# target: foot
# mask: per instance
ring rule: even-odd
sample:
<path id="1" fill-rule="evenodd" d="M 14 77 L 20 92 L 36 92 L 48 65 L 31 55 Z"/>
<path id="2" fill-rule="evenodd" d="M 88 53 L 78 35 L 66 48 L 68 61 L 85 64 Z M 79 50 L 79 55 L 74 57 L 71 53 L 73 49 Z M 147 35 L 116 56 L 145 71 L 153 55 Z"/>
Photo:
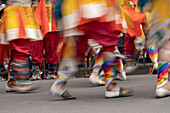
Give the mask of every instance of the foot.
<path id="1" fill-rule="evenodd" d="M 31 84 L 20 84 L 16 85 L 15 81 L 9 81 L 6 86 L 6 92 L 15 92 L 22 93 L 26 93 L 33 90 L 37 89 L 37 86 L 30 83 Z"/>
<path id="2" fill-rule="evenodd" d="M 65 88 L 64 85 L 64 83 L 59 83 L 57 84 L 53 84 L 53 85 L 50 90 L 51 95 L 54 96 L 58 96 L 62 97 L 62 98 L 67 100 L 70 99 L 76 99 L 76 97 L 71 95 Z"/>
<path id="3" fill-rule="evenodd" d="M 92 74 L 89 78 L 89 81 L 94 84 L 99 85 L 105 85 L 105 82 L 100 78 L 96 75 Z"/>
<path id="4" fill-rule="evenodd" d="M 105 93 L 105 97 L 108 98 L 118 97 L 129 96 L 133 94 L 134 93 L 134 89 L 130 88 L 124 88 L 116 86 L 117 85 L 110 84 L 106 89 Z"/>
<path id="5" fill-rule="evenodd" d="M 166 96 L 170 96 L 170 82 L 169 81 L 165 83 L 165 85 L 160 88 L 157 88 L 155 93 L 157 98 L 166 97 Z"/>
<path id="6" fill-rule="evenodd" d="M 122 71 L 122 73 L 117 75 L 116 78 L 118 80 L 127 80 L 126 74 L 125 71 Z"/>
<path id="7" fill-rule="evenodd" d="M 41 78 L 39 74 L 38 75 L 34 75 L 29 79 L 32 81 L 37 80 L 41 80 Z"/>
<path id="8" fill-rule="evenodd" d="M 46 79 L 55 79 L 57 77 L 54 75 L 48 75 L 47 74 Z"/>

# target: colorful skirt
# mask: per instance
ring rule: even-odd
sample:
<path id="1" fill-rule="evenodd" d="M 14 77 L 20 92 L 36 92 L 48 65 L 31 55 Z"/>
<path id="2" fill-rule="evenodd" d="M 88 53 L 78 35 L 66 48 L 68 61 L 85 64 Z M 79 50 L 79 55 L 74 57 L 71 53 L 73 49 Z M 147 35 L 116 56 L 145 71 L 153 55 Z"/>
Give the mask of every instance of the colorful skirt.
<path id="1" fill-rule="evenodd" d="M 1 32 L 1 38 L 5 39 L 3 40 L 11 41 L 17 39 L 26 39 L 41 40 L 42 38 L 41 32 L 40 30 L 40 26 L 36 23 L 35 16 L 33 14 L 32 10 L 30 6 L 7 6 L 9 7 L 5 8 L 4 13 L 2 17 Z"/>

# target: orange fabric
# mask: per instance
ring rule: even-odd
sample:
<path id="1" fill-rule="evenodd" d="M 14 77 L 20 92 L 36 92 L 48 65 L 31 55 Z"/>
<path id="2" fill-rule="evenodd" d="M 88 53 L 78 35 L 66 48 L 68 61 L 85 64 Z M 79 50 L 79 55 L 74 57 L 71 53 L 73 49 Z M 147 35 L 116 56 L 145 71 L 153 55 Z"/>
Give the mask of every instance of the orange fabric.
<path id="1" fill-rule="evenodd" d="M 140 13 L 136 11 L 130 7 L 126 5 L 121 5 L 120 7 L 125 16 L 125 19 L 127 23 L 128 28 L 127 31 L 130 36 L 132 37 L 136 36 L 134 37 L 142 37 L 142 31 L 140 27 L 140 25 L 143 21 L 145 17 L 145 14 L 141 13 Z"/>
<path id="2" fill-rule="evenodd" d="M 19 14 L 19 21 L 20 19 L 19 24 L 19 35 L 20 39 L 22 39 L 26 38 L 26 35 L 23 22 L 22 19 L 20 12 Z"/>
<path id="3" fill-rule="evenodd" d="M 49 24 L 52 24 L 50 25 L 52 26 L 49 25 L 49 27 L 51 27 L 50 29 L 50 32 L 57 32 L 58 31 L 57 24 L 55 17 L 53 6 L 49 5 L 47 5 L 46 8 L 48 20 Z"/>
<path id="4" fill-rule="evenodd" d="M 55 30 L 56 32 L 59 31 L 57 27 L 57 24 L 54 18 L 54 14 L 52 14 L 52 29 L 53 33 Z"/>
<path id="5" fill-rule="evenodd" d="M 43 38 L 45 35 L 49 30 L 48 19 L 46 11 L 46 4 L 45 0 L 40 0 L 39 4 L 37 8 L 35 16 L 36 18 L 37 23 L 39 24 L 41 29 L 42 34 Z"/>

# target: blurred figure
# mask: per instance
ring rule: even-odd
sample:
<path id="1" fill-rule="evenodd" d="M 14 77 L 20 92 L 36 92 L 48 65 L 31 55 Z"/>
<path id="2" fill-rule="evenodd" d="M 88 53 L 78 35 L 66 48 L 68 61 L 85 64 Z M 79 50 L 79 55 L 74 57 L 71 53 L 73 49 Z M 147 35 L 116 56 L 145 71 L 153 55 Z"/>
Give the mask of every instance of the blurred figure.
<path id="1" fill-rule="evenodd" d="M 46 0 L 46 5 L 47 13 L 48 17 L 49 27 L 50 28 L 48 33 L 47 33 L 44 38 L 45 58 L 48 70 L 47 74 L 46 79 L 52 79 L 56 78 L 57 75 L 55 75 L 57 70 L 57 65 L 58 61 L 57 56 L 57 49 L 60 37 L 61 39 L 62 37 L 62 33 L 59 31 L 61 31 L 59 25 L 56 25 L 60 23 L 56 21 L 55 18 L 54 10 L 54 6 L 51 2 L 51 0 Z"/>
<path id="2" fill-rule="evenodd" d="M 135 69 L 136 71 L 137 66 L 135 65 L 136 61 L 136 59 L 134 57 L 135 50 L 135 46 L 134 39 L 135 41 L 136 37 L 140 37 L 141 39 L 142 35 L 142 32 L 141 25 L 143 22 L 145 17 L 144 13 L 139 13 L 137 6 L 136 8 L 137 4 L 137 0 L 123 0 L 125 1 L 121 1 L 121 5 L 120 6 L 122 13 L 123 22 L 123 26 L 124 30 L 123 29 L 124 35 L 124 41 L 123 54 L 127 55 L 133 58 L 126 63 L 128 64 L 125 64 L 125 69 L 126 73 L 130 73 L 134 71 Z"/>
<path id="3" fill-rule="evenodd" d="M 120 80 L 126 80 L 127 79 L 125 69 L 124 71 L 124 66 L 121 58 L 118 58 L 117 61 L 117 69 L 120 74 L 118 76 L 117 74 L 117 79 Z M 117 46 L 115 46 L 115 49 L 114 54 L 116 54 L 120 55 L 120 53 Z"/>
<path id="4" fill-rule="evenodd" d="M 9 43 L 8 45 L 7 41 L 3 40 L 0 36 L 0 76 L 1 78 L 0 79 L 2 80 L 6 79 L 7 81 L 8 75 L 7 73 L 8 71 L 7 65 L 3 65 L 6 63 L 5 62 L 9 63 L 9 56 L 10 58 L 9 49 Z M 1 18 L 2 18 L 5 7 L 6 7 L 5 4 L 2 3 L 4 2 L 0 1 L 0 27 L 2 23 L 1 22 Z"/>
<path id="5" fill-rule="evenodd" d="M 89 81 L 94 84 L 101 85 L 105 85 L 105 83 L 100 76 L 101 72 L 103 72 L 102 67 L 103 63 L 103 59 L 102 50 L 101 51 L 102 47 L 97 41 L 96 41 L 92 39 L 88 39 L 88 44 L 93 52 L 93 53 L 95 56 L 95 63 L 92 68 L 92 73 L 89 73 Z"/>
<path id="6" fill-rule="evenodd" d="M 146 0 L 148 1 L 143 0 L 139 0 L 137 4 L 141 7 L 141 11 L 146 12 L 150 12 L 150 17 L 148 18 L 147 19 L 145 31 L 147 39 L 147 47 L 149 48 L 148 51 L 153 54 L 151 56 L 152 62 L 156 62 L 157 60 L 157 55 L 158 57 L 158 72 L 157 85 L 156 92 L 155 92 L 157 97 L 163 97 L 169 95 L 170 95 L 170 83 L 168 80 L 169 73 L 168 72 L 169 65 L 170 59 L 168 56 L 170 55 L 170 45 L 169 47 L 170 42 L 169 38 L 170 38 L 170 1 L 168 0 Z M 159 52 L 158 50 L 159 48 Z"/>
<path id="7" fill-rule="evenodd" d="M 81 35 L 85 35 L 90 38 L 96 40 L 99 44 L 103 46 L 103 55 L 104 63 L 102 67 L 103 71 L 104 69 L 106 86 L 105 97 L 108 98 L 122 96 L 130 95 L 133 93 L 133 89 L 129 88 L 125 88 L 119 87 L 116 84 L 115 79 L 115 75 L 113 72 L 113 70 L 115 66 L 115 58 L 109 56 L 108 54 L 113 54 L 114 48 L 117 45 L 118 37 L 122 29 L 121 24 L 122 23 L 118 21 L 122 18 L 121 17 L 118 13 L 119 12 L 113 12 L 115 8 L 119 8 L 117 7 L 117 3 L 110 0 L 92 0 L 88 1 L 82 0 L 81 1 L 77 0 L 64 0 L 62 3 L 62 14 L 64 34 L 65 40 L 65 47 L 63 53 L 63 58 L 60 65 L 58 73 L 59 77 L 56 80 L 52 86 L 50 91 L 52 95 L 56 96 L 58 95 L 64 98 L 65 99 L 75 99 L 76 97 L 71 95 L 66 89 L 65 86 L 66 81 L 77 71 L 76 61 L 75 57 L 76 51 L 75 52 L 76 48 L 75 36 Z M 60 0 L 55 0 L 58 1 Z"/>
<path id="8" fill-rule="evenodd" d="M 28 58 L 30 54 L 30 41 L 33 40 L 37 40 L 42 39 L 42 37 L 39 25 L 36 22 L 31 7 L 31 0 L 7 0 L 7 5 L 8 5 L 5 9 L 2 17 L 1 34 L 1 35 L 0 39 L 6 41 L 6 43 L 9 43 L 11 51 L 10 70 L 9 74 L 10 76 L 8 79 L 6 87 L 6 91 L 8 92 L 12 91 L 21 92 L 27 92 L 36 89 L 36 86 L 32 84 L 29 80 L 29 71 Z"/>
<path id="9" fill-rule="evenodd" d="M 31 76 L 30 80 L 40 80 L 41 78 L 41 67 L 43 60 L 44 52 L 43 54 L 44 47 L 43 38 L 42 38 L 38 40 L 35 40 L 31 41 L 30 46 L 31 53 L 31 57 L 32 73 L 32 78 Z M 36 12 L 39 4 L 38 0 L 33 0 L 32 3 L 31 7 L 32 9 L 33 14 L 36 15 Z M 35 17 L 36 19 L 36 16 Z"/>
<path id="10" fill-rule="evenodd" d="M 32 59 L 33 75 L 31 79 L 31 80 L 35 80 L 40 79 L 40 75 L 41 73 L 40 69 L 42 64 L 44 53 L 45 55 L 45 61 L 47 65 L 47 71 L 48 69 L 47 76 L 44 78 L 48 79 L 52 79 L 56 78 L 56 75 L 55 75 L 57 67 L 58 60 L 57 57 L 57 50 L 59 39 L 59 38 L 63 35 L 59 34 L 58 26 L 57 25 L 57 21 L 55 21 L 55 16 L 54 12 L 53 5 L 50 0 L 46 0 L 46 15 L 43 16 L 46 16 L 48 21 L 48 25 L 49 31 L 44 36 L 44 40 L 36 41 L 32 41 L 31 45 L 32 57 Z M 38 0 L 33 2 L 35 3 L 32 5 L 33 11 L 34 12 L 36 13 L 36 10 L 38 6 Z M 43 50 L 45 51 L 43 54 Z"/>

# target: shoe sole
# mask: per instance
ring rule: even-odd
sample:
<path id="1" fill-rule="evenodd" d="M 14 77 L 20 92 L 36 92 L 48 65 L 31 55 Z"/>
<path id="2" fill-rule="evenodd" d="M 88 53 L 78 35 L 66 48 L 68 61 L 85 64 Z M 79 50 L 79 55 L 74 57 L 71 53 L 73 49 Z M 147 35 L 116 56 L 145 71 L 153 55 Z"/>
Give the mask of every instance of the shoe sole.
<path id="1" fill-rule="evenodd" d="M 65 100 L 71 100 L 76 99 L 78 98 L 74 96 L 70 97 L 64 97 L 60 96 Z"/>
<path id="2" fill-rule="evenodd" d="M 31 91 L 35 90 L 39 88 L 40 87 L 36 86 L 33 88 L 27 88 L 20 90 L 22 89 L 13 88 L 15 89 L 12 88 L 8 88 L 10 87 L 7 88 L 6 86 L 6 92 L 8 93 L 12 92 L 23 93 L 27 93 Z"/>

